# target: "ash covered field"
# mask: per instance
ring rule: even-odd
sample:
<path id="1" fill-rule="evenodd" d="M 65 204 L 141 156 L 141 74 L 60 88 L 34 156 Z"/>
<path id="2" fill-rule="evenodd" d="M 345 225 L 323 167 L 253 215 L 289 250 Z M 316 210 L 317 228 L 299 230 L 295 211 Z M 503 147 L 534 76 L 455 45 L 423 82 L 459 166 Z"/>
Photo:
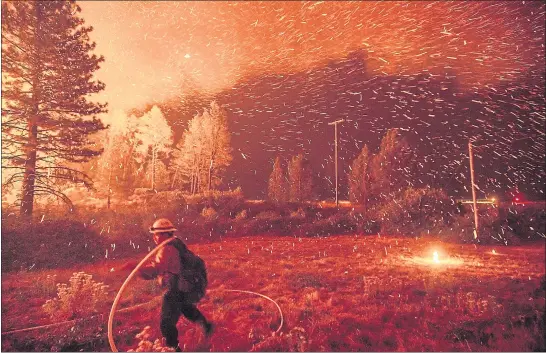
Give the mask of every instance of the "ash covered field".
<path id="1" fill-rule="evenodd" d="M 208 294 L 198 307 L 217 324 L 214 334 L 207 340 L 199 328 L 183 319 L 178 322 L 179 338 L 186 351 L 481 351 L 519 351 L 544 350 L 544 242 L 534 246 L 500 247 L 449 244 L 426 238 L 397 238 L 382 236 L 334 236 L 326 238 L 259 237 L 225 239 L 221 242 L 190 246 L 207 262 L 210 282 Z M 125 278 L 116 274 L 115 268 L 120 264 L 115 261 L 76 269 L 93 274 L 95 279 L 109 285 L 108 298 L 104 304 L 104 317 L 70 325 L 2 335 L 2 350 L 83 350 L 104 351 L 109 349 L 106 334 L 106 314 L 117 290 Z M 43 279 L 56 274 L 58 282 L 66 282 L 73 270 L 5 274 L 2 289 L 2 332 L 51 323 L 41 306 L 55 288 L 47 288 Z M 160 337 L 158 326 L 160 303 L 155 299 L 160 292 L 153 282 L 135 280 L 125 294 L 120 307 L 124 308 L 151 301 L 149 305 L 116 315 L 114 334 L 119 349 L 138 349 L 139 339 L 134 337 L 147 326 L 151 326 L 147 340 L 152 341 Z M 247 290 L 264 294 L 278 303 L 285 318 L 280 333 L 272 334 L 280 326 L 280 315 L 274 304 L 257 296 L 241 293 L 224 292 L 225 289 Z M 439 255 L 435 262 L 434 251 Z"/>

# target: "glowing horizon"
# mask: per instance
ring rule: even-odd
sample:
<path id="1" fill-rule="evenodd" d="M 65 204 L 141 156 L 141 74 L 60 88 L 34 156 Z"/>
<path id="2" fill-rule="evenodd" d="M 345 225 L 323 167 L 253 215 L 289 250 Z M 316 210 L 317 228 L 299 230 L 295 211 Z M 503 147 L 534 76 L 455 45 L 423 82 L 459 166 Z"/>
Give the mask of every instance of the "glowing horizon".
<path id="1" fill-rule="evenodd" d="M 535 35 L 545 26 L 539 20 L 545 6 L 504 2 L 489 4 L 480 3 L 332 2 L 265 2 L 98 2 L 90 1 L 80 3 L 86 24 L 94 27 L 91 37 L 97 44 L 96 53 L 104 55 L 106 60 L 97 74 L 107 87 L 101 97 L 109 101 L 111 109 L 129 109 L 144 104 L 198 91 L 213 93 L 230 87 L 242 78 L 263 74 L 284 74 L 304 71 L 331 60 L 339 60 L 356 51 L 363 51 L 367 57 L 365 66 L 375 75 L 401 75 L 428 72 L 434 76 L 453 71 L 461 85 L 470 89 L 524 77 L 529 70 L 544 70 L 543 37 Z M 524 37 L 527 45 L 520 45 Z"/>

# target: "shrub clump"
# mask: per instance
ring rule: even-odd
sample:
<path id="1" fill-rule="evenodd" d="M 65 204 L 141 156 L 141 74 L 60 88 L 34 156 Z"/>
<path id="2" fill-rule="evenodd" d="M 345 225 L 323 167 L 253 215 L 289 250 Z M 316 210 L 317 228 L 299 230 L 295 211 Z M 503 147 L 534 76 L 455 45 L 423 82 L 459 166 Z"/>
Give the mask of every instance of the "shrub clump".
<path id="1" fill-rule="evenodd" d="M 214 208 L 210 207 L 206 207 L 202 209 L 201 215 L 205 220 L 210 221 L 211 221 L 217 218 L 218 217 L 218 213 L 217 212 Z"/>
<path id="2" fill-rule="evenodd" d="M 304 328 L 300 327 L 295 327 L 285 334 L 281 333 L 279 336 L 273 335 L 258 343 L 253 345 L 253 347 L 249 350 L 252 352 L 277 351 L 290 352 L 303 352 L 308 351 L 309 340 Z"/>
<path id="3" fill-rule="evenodd" d="M 306 213 L 301 207 L 296 210 L 297 211 L 293 211 L 290 213 L 290 217 L 292 218 L 299 219 L 305 219 L 306 217 Z"/>
<path id="4" fill-rule="evenodd" d="M 248 217 L 248 212 L 245 208 L 238 213 L 236 214 L 235 219 L 237 221 L 242 221 L 247 219 Z"/>
<path id="5" fill-rule="evenodd" d="M 177 190 L 171 191 L 162 191 L 158 192 L 148 189 L 136 189 L 133 195 L 129 196 L 128 200 L 122 204 L 129 206 L 143 207 L 146 209 L 163 209 L 171 207 L 183 208 L 186 204 L 186 201 L 183 193 Z"/>
<path id="6" fill-rule="evenodd" d="M 319 236 L 343 234 L 351 233 L 357 231 L 357 223 L 354 217 L 347 214 L 338 213 L 327 218 L 318 220 L 312 223 L 305 223 L 298 229 L 301 236 Z"/>
<path id="7" fill-rule="evenodd" d="M 47 314 L 55 321 L 67 320 L 87 317 L 92 314 L 97 313 L 99 308 L 103 306 L 106 299 L 108 298 L 106 290 L 108 286 L 101 282 L 96 282 L 92 279 L 92 275 L 87 274 L 83 272 L 76 272 L 70 277 L 69 284 L 61 283 L 57 283 L 57 298 L 47 300 L 42 307 Z"/>
<path id="8" fill-rule="evenodd" d="M 282 217 L 281 216 L 278 212 L 271 210 L 269 211 L 264 211 L 259 213 L 254 217 L 259 220 L 272 221 L 276 221 L 280 219 Z"/>
<path id="9" fill-rule="evenodd" d="M 413 188 L 407 188 L 394 199 L 381 205 L 376 211 L 375 217 L 381 223 L 381 232 L 389 234 L 404 234 L 413 235 L 425 226 L 430 227 L 443 224 L 448 217 L 448 210 L 453 207 L 452 203 L 443 190 L 426 188 L 419 189 Z"/>
<path id="10" fill-rule="evenodd" d="M 196 209 L 198 210 L 204 207 L 211 207 L 217 210 L 223 216 L 227 216 L 234 214 L 242 208 L 244 204 L 244 197 L 241 189 L 239 187 L 232 191 L 215 191 L 217 190 L 206 191 L 202 194 L 196 195 L 186 195 L 185 197 L 187 204 L 187 209 Z"/>
<path id="11" fill-rule="evenodd" d="M 527 242 L 533 242 L 545 239 L 545 226 L 546 212 L 542 209 L 534 209 L 530 207 L 525 209 L 519 210 L 512 208 L 505 208 L 491 207 L 487 209 L 479 209 L 479 222 L 478 237 L 474 238 L 474 218 L 472 212 L 451 216 L 447 223 L 432 225 L 426 234 L 431 234 L 438 235 L 443 241 L 462 243 L 499 244 L 508 245 L 520 245 Z"/>
<path id="12" fill-rule="evenodd" d="M 151 342 L 151 332 L 152 330 L 150 326 L 146 326 L 140 333 L 135 336 L 139 341 L 138 345 L 136 349 L 129 349 L 128 352 L 174 352 L 176 349 L 169 347 L 164 347 L 160 339 L 156 339 L 155 341 Z"/>

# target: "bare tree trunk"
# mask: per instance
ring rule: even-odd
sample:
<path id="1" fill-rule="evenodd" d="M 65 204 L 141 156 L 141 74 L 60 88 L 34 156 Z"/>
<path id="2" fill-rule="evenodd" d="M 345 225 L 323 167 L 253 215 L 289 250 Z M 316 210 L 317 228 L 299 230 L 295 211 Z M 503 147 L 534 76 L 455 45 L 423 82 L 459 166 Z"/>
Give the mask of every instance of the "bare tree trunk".
<path id="1" fill-rule="evenodd" d="M 192 166 L 190 167 L 191 172 L 190 183 L 190 192 L 192 196 L 195 192 L 195 156 L 193 156 Z"/>
<path id="2" fill-rule="evenodd" d="M 202 162 L 198 157 L 198 159 L 195 164 L 195 186 L 194 193 L 196 194 L 200 193 L 201 189 L 202 177 L 202 173 L 203 169 L 202 166 Z"/>
<path id="3" fill-rule="evenodd" d="M 154 145 L 152 148 L 152 190 L 155 190 L 155 180 L 156 162 L 156 150 Z"/>
<path id="4" fill-rule="evenodd" d="M 194 183 L 193 188 L 193 194 L 195 194 L 197 193 L 198 177 L 198 169 L 197 164 L 194 168 L 194 172 L 193 183 Z"/>
<path id="5" fill-rule="evenodd" d="M 174 177 L 173 175 L 173 180 L 171 186 L 171 190 L 175 189 L 174 188 L 174 186 L 178 172 L 179 166 L 177 166 L 175 170 Z"/>
<path id="6" fill-rule="evenodd" d="M 190 170 L 191 171 L 190 176 L 190 194 L 192 194 L 193 196 L 194 182 L 194 172 L 192 167 Z"/>
<path id="7" fill-rule="evenodd" d="M 195 194 L 195 190 L 196 178 L 195 172 L 192 171 L 192 179 L 191 190 L 191 194 L 193 195 Z"/>
<path id="8" fill-rule="evenodd" d="M 133 142 L 130 146 L 129 150 L 124 160 L 123 177 L 122 177 L 124 185 L 124 187 L 128 187 L 128 177 L 127 173 L 130 172 L 130 168 L 132 167 L 132 156 L 134 152 L 135 142 Z M 127 192 L 127 189 L 123 191 Z M 133 141 L 135 141 L 133 136 Z"/>
<path id="9" fill-rule="evenodd" d="M 196 175 L 196 192 L 194 193 L 199 193 L 200 183 L 200 172 L 198 168 Z"/>
<path id="10" fill-rule="evenodd" d="M 112 164 L 110 160 L 109 165 L 109 174 L 108 181 L 107 200 L 107 209 L 110 209 L 111 203 L 111 186 L 112 168 Z"/>
<path id="11" fill-rule="evenodd" d="M 211 157 L 210 162 L 208 174 L 208 189 L 210 192 L 211 188 L 212 172 L 213 160 Z"/>
<path id="12" fill-rule="evenodd" d="M 303 200 L 302 193 L 302 189 L 301 184 L 302 172 L 300 168 L 300 172 L 298 180 L 298 184 L 297 197 L 299 202 L 302 202 Z"/>
<path id="13" fill-rule="evenodd" d="M 28 127 L 28 134 L 29 132 L 28 142 L 25 148 L 25 168 L 22 187 L 22 197 L 20 209 L 21 216 L 22 215 L 32 216 L 33 211 L 34 191 L 35 181 L 36 159 L 37 153 L 36 146 L 37 148 L 37 136 L 38 130 L 35 117 L 33 117 L 29 120 Z"/>
<path id="14" fill-rule="evenodd" d="M 32 87 L 33 109 L 28 120 L 28 141 L 25 147 L 25 168 L 22 185 L 22 197 L 20 209 L 21 215 L 31 216 L 33 212 L 34 193 L 35 187 L 38 134 L 38 127 L 37 122 L 39 118 L 39 110 L 40 92 L 39 87 L 41 66 L 37 55 L 34 60 L 34 69 Z M 42 4 L 38 1 L 35 5 L 36 13 L 36 24 L 34 28 L 34 39 L 37 50 L 40 45 L 38 37 L 38 33 L 42 16 Z"/>

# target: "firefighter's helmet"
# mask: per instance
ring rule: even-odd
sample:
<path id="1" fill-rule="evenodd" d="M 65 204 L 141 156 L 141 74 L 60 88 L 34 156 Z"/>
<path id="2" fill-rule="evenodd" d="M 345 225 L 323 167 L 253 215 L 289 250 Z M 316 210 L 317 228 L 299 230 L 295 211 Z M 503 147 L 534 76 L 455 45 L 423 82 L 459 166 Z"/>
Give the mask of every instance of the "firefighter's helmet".
<path id="1" fill-rule="evenodd" d="M 173 232 L 177 230 L 174 226 L 171 221 L 165 218 L 161 218 L 161 219 L 156 220 L 150 228 L 150 233 L 158 233 L 169 232 Z"/>

